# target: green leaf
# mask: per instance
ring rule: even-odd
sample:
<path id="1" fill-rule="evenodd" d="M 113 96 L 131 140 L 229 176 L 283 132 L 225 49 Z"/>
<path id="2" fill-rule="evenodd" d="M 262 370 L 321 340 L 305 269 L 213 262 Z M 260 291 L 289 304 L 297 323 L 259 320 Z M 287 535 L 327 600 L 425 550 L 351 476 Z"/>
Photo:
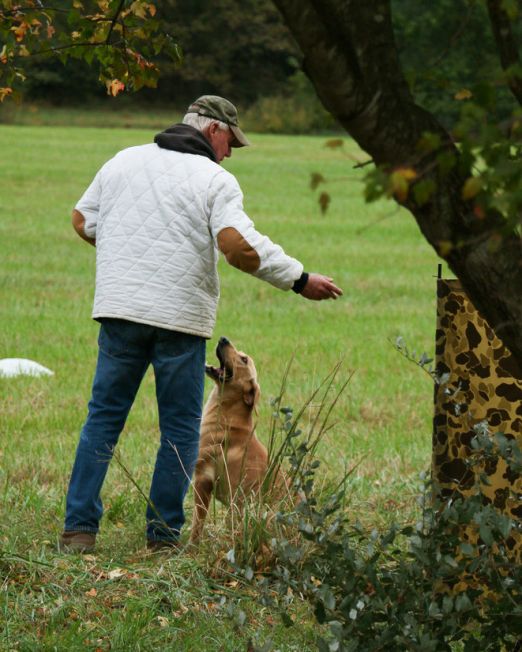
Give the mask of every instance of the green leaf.
<path id="1" fill-rule="evenodd" d="M 425 205 L 430 199 L 434 193 L 436 189 L 436 182 L 432 179 L 422 179 L 415 183 L 412 189 L 414 199 L 417 204 L 421 206 Z"/>
<path id="2" fill-rule="evenodd" d="M 475 550 L 476 550 L 474 546 L 467 542 L 463 542 L 460 546 L 461 553 L 467 556 L 472 556 L 475 554 Z"/>
<path id="3" fill-rule="evenodd" d="M 442 614 L 436 601 L 432 601 L 429 606 L 428 611 L 428 615 L 432 618 L 440 619 L 442 616 Z"/>
<path id="4" fill-rule="evenodd" d="M 466 593 L 460 593 L 455 600 L 455 608 L 457 612 L 462 612 L 467 611 L 473 608 L 472 604 Z"/>
<path id="5" fill-rule="evenodd" d="M 486 522 L 481 522 L 479 528 L 479 532 L 481 540 L 483 541 L 485 545 L 490 546 L 494 543 L 494 538 L 490 527 Z"/>
<path id="6" fill-rule="evenodd" d="M 506 12 L 510 20 L 515 21 L 519 16 L 520 12 L 520 8 L 517 0 L 502 0 L 501 5 L 502 9 Z"/>

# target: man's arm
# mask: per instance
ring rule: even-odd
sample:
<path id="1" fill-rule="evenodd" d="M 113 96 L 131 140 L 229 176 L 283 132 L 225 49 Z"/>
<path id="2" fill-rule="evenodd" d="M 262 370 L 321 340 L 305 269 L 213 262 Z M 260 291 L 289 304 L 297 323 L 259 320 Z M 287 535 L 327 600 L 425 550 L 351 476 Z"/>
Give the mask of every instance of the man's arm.
<path id="1" fill-rule="evenodd" d="M 72 213 L 72 225 L 77 234 L 84 240 L 93 246 L 96 246 L 96 240 L 86 235 L 84 230 L 85 224 L 85 218 L 81 212 L 76 209 L 74 209 Z"/>
<path id="2" fill-rule="evenodd" d="M 342 290 L 334 284 L 332 278 L 318 274 L 310 273 L 304 287 L 297 293 L 310 300 L 316 300 L 335 299 L 343 294 Z"/>
<path id="3" fill-rule="evenodd" d="M 244 212 L 242 201 L 243 196 L 236 179 L 227 173 L 220 173 L 214 177 L 209 201 L 211 229 L 219 249 L 225 256 L 227 262 L 240 270 L 251 274 L 283 290 L 291 289 L 307 299 L 314 300 L 335 299 L 342 294 L 342 290 L 336 286 L 331 278 L 323 275 L 305 273 L 300 262 L 286 255 L 280 246 L 275 244 L 267 237 L 257 232 L 253 223 Z"/>

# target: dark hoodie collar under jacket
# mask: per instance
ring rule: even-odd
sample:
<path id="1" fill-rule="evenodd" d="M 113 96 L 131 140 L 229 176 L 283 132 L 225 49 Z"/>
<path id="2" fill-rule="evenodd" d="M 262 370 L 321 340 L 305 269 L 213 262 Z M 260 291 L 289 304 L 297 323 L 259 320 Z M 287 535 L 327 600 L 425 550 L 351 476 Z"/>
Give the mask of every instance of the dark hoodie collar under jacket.
<path id="1" fill-rule="evenodd" d="M 180 152 L 205 156 L 214 162 L 217 162 L 215 153 L 210 143 L 204 135 L 200 131 L 189 125 L 181 124 L 176 124 L 155 136 L 154 141 L 159 147 Z"/>

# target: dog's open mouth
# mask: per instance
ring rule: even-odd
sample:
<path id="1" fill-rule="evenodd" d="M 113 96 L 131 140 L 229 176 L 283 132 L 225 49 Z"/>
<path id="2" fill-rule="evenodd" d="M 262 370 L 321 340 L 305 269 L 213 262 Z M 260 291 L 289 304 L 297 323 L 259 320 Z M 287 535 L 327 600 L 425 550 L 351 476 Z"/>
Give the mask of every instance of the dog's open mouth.
<path id="1" fill-rule="evenodd" d="M 208 364 L 205 365 L 205 373 L 211 378 L 217 382 L 223 383 L 228 381 L 232 379 L 233 375 L 233 370 L 226 364 L 219 346 L 216 350 L 216 354 L 220 362 L 220 366 L 216 367 Z"/>

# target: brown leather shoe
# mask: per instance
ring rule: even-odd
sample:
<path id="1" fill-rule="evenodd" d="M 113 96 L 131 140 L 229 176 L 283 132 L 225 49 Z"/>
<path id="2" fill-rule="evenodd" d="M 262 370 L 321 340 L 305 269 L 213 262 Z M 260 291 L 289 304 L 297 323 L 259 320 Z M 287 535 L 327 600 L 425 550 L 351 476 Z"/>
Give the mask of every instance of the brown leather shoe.
<path id="1" fill-rule="evenodd" d="M 178 541 L 170 540 L 147 540 L 146 548 L 151 552 L 171 552 L 173 553 L 178 552 L 182 545 Z"/>
<path id="2" fill-rule="evenodd" d="M 66 531 L 61 534 L 59 545 L 59 550 L 62 552 L 85 553 L 93 552 L 95 547 L 96 533 L 77 531 Z"/>

